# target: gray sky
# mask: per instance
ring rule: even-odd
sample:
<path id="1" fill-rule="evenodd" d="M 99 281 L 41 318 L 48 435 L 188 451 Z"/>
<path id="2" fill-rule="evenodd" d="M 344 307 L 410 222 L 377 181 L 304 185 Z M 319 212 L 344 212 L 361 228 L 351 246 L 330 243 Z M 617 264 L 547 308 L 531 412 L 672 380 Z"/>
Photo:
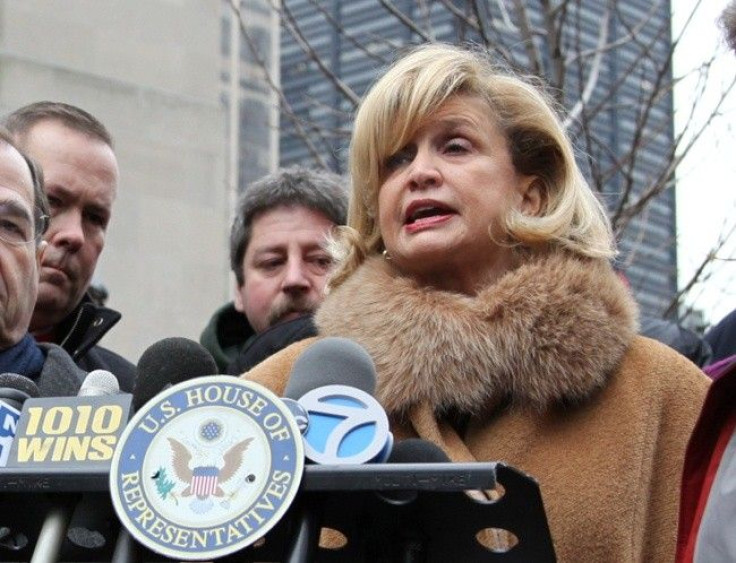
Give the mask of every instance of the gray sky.
<path id="1" fill-rule="evenodd" d="M 680 285 L 687 283 L 695 269 L 723 235 L 736 226 L 736 92 L 731 92 L 729 99 L 707 131 L 679 168 L 677 174 L 677 192 L 679 244 Z M 701 122 L 714 106 L 715 101 L 727 82 L 736 76 L 736 56 L 725 47 L 717 20 L 729 0 L 702 0 L 696 14 L 675 54 L 674 71 L 676 77 L 689 75 L 675 90 L 675 126 L 678 131 L 691 114 Z M 717 254 L 718 258 L 709 272 L 709 279 L 693 291 L 688 303 L 704 311 L 706 318 L 715 323 L 736 307 L 736 258 L 736 231 L 731 243 Z M 672 0 L 673 37 L 677 37 L 682 26 L 696 2 L 692 0 Z M 719 53 L 708 77 L 706 91 L 699 92 L 696 69 L 715 53 Z"/>

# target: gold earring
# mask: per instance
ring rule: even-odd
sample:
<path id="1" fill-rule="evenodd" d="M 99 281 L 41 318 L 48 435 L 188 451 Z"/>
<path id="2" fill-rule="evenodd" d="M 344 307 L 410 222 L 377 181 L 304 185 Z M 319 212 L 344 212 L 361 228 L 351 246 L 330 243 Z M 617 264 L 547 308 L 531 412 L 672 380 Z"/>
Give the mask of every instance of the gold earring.
<path id="1" fill-rule="evenodd" d="M 386 249 L 384 249 L 382 253 L 383 258 L 388 261 L 392 260 L 391 259 L 391 257 Z"/>

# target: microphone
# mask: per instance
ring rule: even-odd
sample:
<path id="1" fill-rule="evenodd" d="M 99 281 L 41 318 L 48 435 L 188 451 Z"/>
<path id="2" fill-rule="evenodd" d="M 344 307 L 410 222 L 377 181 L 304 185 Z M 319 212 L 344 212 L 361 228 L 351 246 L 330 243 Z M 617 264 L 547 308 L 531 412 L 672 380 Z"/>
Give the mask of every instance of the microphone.
<path id="1" fill-rule="evenodd" d="M 410 438 L 396 443 L 390 455 L 387 460 L 388 464 L 405 463 L 450 463 L 451 461 L 447 455 L 440 447 L 433 443 L 423 439 L 417 438 Z"/>
<path id="2" fill-rule="evenodd" d="M 31 561 L 31 563 L 51 563 L 56 561 L 65 537 L 74 508 L 75 494 L 72 498 L 68 498 L 52 507 L 46 517 L 41 528 Z M 117 379 L 110 371 L 99 369 L 91 372 L 86 376 L 78 392 L 78 397 L 96 397 L 112 395 L 119 393 L 119 384 Z M 77 528 L 73 537 L 80 537 L 82 545 L 91 534 L 82 528 Z M 74 542 L 79 544 L 80 540 Z"/>
<path id="3" fill-rule="evenodd" d="M 423 439 L 416 438 L 412 438 L 396 443 L 387 460 L 387 464 L 408 464 L 441 463 L 450 463 L 451 461 L 447 455 L 440 447 L 433 443 Z M 380 497 L 390 503 L 399 505 L 411 502 L 417 498 L 418 490 L 397 489 L 392 491 L 385 491 L 378 493 Z"/>
<path id="4" fill-rule="evenodd" d="M 38 386 L 28 377 L 14 373 L 7 372 L 0 374 L 0 401 L 12 406 L 19 411 L 27 398 L 37 398 L 40 394 Z"/>
<path id="5" fill-rule="evenodd" d="M 6 466 L 16 429 L 23 403 L 30 398 L 39 396 L 39 390 L 37 386 L 30 378 L 14 373 L 2 373 L 0 377 L 0 467 Z"/>
<path id="6" fill-rule="evenodd" d="M 78 397 L 97 396 L 103 396 L 112 395 L 120 393 L 120 389 L 118 380 L 115 375 L 109 371 L 102 369 L 97 369 L 88 373 L 78 393 Z"/>
<path id="7" fill-rule="evenodd" d="M 297 401 L 307 412 L 308 424 L 303 436 L 306 458 L 314 463 L 323 464 L 360 464 L 370 462 L 383 462 L 388 457 L 393 441 L 385 411 L 374 397 L 376 378 L 374 363 L 365 349 L 353 341 L 345 338 L 329 337 L 318 341 L 305 350 L 295 362 L 284 393 L 285 398 Z"/>
<path id="8" fill-rule="evenodd" d="M 136 411 L 143 405 L 168 386 L 197 377 L 218 374 L 217 365 L 209 352 L 197 342 L 183 337 L 170 337 L 156 342 L 143 352 L 137 366 L 137 373 L 133 391 L 133 407 Z"/>
<path id="9" fill-rule="evenodd" d="M 445 452 L 437 445 L 424 439 L 412 438 L 397 443 L 393 449 L 387 461 L 388 464 L 406 464 L 447 463 L 451 461 Z M 426 539 L 425 532 L 410 527 L 397 537 L 401 554 L 401 561 L 408 563 L 426 561 Z M 397 490 L 376 492 L 378 496 L 386 502 L 392 505 L 399 506 L 408 505 L 416 500 L 419 494 L 418 490 L 398 489 Z"/>
<path id="10" fill-rule="evenodd" d="M 48 364 L 57 366 L 59 369 L 44 369 L 36 380 L 40 393 L 40 397 L 76 397 L 80 388 L 80 380 L 84 373 L 83 371 L 76 368 L 71 369 L 62 367 L 68 364 L 69 359 L 66 351 L 62 348 L 53 344 L 43 343 L 39 345 L 46 356 Z M 60 356 L 64 356 L 63 360 Z"/>
<path id="11" fill-rule="evenodd" d="M 197 342 L 183 337 L 170 337 L 161 340 L 148 347 L 140 357 L 136 370 L 137 372 L 133 390 L 132 408 L 136 411 L 166 388 L 174 384 L 198 377 L 218 374 L 218 369 L 215 361 L 209 352 Z M 126 528 L 121 526 L 112 559 L 115 563 L 135 560 L 136 545 Z"/>

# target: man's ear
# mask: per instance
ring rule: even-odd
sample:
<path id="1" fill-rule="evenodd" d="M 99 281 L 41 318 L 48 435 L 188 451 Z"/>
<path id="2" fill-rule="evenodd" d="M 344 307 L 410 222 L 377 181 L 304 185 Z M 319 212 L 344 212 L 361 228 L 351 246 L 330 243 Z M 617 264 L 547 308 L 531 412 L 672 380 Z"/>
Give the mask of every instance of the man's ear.
<path id="1" fill-rule="evenodd" d="M 545 195 L 544 185 L 541 179 L 537 176 L 528 176 L 523 179 L 520 186 L 521 194 L 521 204 L 519 209 L 523 215 L 532 216 L 538 216 L 541 212 L 543 208 Z"/>
<path id="2" fill-rule="evenodd" d="M 239 285 L 237 278 L 234 282 L 234 295 L 233 300 L 235 309 L 240 312 L 244 314 L 244 305 L 241 290 L 241 285 Z"/>

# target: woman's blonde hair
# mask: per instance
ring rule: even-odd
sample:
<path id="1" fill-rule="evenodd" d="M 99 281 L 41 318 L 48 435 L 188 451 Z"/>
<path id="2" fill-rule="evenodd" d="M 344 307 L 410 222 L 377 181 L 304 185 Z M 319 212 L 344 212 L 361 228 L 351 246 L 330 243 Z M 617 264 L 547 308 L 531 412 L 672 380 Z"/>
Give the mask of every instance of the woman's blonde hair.
<path id="1" fill-rule="evenodd" d="M 340 262 L 331 283 L 338 286 L 367 256 L 383 251 L 383 243 L 377 222 L 377 196 L 385 175 L 384 164 L 387 158 L 405 146 L 423 123 L 449 99 L 458 95 L 480 97 L 488 104 L 492 118 L 506 139 L 514 167 L 519 174 L 536 176 L 541 184 L 543 203 L 539 216 L 528 216 L 514 211 L 506 218 L 505 233 L 510 243 L 524 247 L 557 246 L 583 256 L 609 258 L 615 254 L 611 227 L 603 207 L 584 179 L 576 163 L 572 146 L 564 131 L 552 101 L 541 88 L 508 72 L 496 69 L 483 53 L 443 44 L 427 44 L 414 49 L 395 63 L 373 86 L 363 100 L 356 114 L 350 150 L 350 166 L 352 190 L 348 213 L 348 229 L 343 232 Z"/>

